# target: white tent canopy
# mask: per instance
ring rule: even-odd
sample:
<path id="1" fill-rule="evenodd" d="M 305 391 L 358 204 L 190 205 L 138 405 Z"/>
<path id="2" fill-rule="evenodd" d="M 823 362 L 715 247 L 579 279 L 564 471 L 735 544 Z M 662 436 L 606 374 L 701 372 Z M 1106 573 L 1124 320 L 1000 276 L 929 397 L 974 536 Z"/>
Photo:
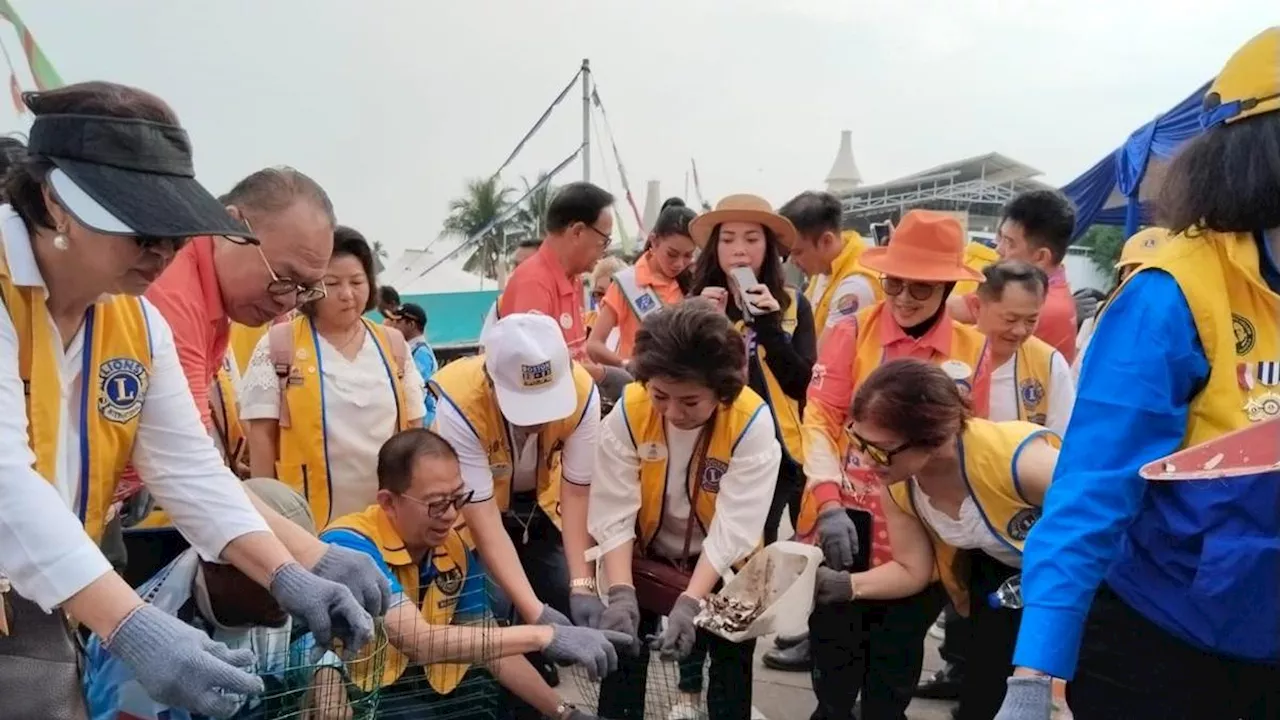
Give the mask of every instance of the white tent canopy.
<path id="1" fill-rule="evenodd" d="M 462 253 L 441 262 L 456 246 L 437 243 L 428 249 L 408 250 L 393 262 L 388 263 L 380 278 L 380 284 L 392 286 L 402 295 L 465 292 L 496 289 L 496 282 L 463 270 Z"/>

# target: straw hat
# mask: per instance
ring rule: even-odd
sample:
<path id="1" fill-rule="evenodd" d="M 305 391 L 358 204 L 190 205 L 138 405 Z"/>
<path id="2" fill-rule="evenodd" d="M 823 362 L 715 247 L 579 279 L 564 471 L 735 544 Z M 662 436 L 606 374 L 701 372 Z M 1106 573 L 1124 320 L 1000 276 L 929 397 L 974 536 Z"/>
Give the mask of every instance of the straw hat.
<path id="1" fill-rule="evenodd" d="M 1118 260 L 1113 267 L 1117 269 L 1143 264 L 1153 258 L 1161 247 L 1166 243 L 1171 236 L 1167 229 L 1156 227 L 1151 227 L 1138 232 L 1125 242 Z"/>
<path id="2" fill-rule="evenodd" d="M 734 194 L 726 197 L 719 202 L 714 210 L 706 212 L 694 219 L 689 226 L 690 235 L 699 248 L 705 247 L 715 227 L 726 222 L 743 222 L 756 223 L 768 228 L 773 232 L 782 247 L 789 249 L 794 243 L 797 233 L 791 222 L 775 212 L 766 199 L 750 194 Z"/>
<path id="3" fill-rule="evenodd" d="M 983 274 L 965 265 L 967 240 L 959 222 L 948 214 L 925 210 L 912 210 L 904 215 L 900 223 L 894 230 L 887 246 L 865 249 L 859 262 L 866 268 L 890 276 L 907 280 L 939 282 L 983 281 Z"/>

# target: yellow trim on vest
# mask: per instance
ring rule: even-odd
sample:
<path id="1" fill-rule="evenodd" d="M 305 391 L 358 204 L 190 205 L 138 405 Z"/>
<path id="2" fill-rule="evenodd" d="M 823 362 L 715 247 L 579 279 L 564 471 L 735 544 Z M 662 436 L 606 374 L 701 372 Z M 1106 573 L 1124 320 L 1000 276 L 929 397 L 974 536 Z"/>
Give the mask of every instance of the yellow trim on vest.
<path id="1" fill-rule="evenodd" d="M 418 564 L 414 562 L 399 534 L 381 507 L 375 504 L 363 511 L 338 518 L 325 530 L 344 529 L 355 532 L 369 539 L 379 548 L 383 560 L 391 569 L 407 597 L 416 603 L 421 591 Z M 426 623 L 433 626 L 450 625 L 468 574 L 468 555 L 465 543 L 458 531 L 451 531 L 442 545 L 435 549 L 432 559 L 437 574 L 418 606 Z M 384 642 L 385 631 L 379 623 L 378 638 L 356 655 L 362 659 L 347 664 L 352 680 L 366 692 L 395 683 L 409 666 L 409 658 L 388 643 L 380 678 L 374 677 L 378 663 L 371 650 Z M 460 684 L 471 665 L 464 663 L 433 663 L 426 666 L 427 680 L 438 694 L 447 695 Z"/>
<path id="2" fill-rule="evenodd" d="M 1046 426 L 1052 388 L 1052 358 L 1056 351 L 1053 347 L 1033 335 L 1027 339 L 1017 352 L 1014 366 L 1015 378 L 1016 405 L 1019 419 L 1042 426 Z"/>
<path id="3" fill-rule="evenodd" d="M 766 406 L 764 400 L 749 388 L 745 387 L 732 404 L 718 409 L 704 457 L 691 460 L 689 466 L 697 468 L 690 473 L 689 498 L 693 497 L 693 480 L 700 483 L 695 514 L 704 536 L 713 520 L 721 479 L 728 470 L 734 450 L 753 420 Z M 637 516 L 637 542 L 642 554 L 658 533 L 665 505 L 668 459 L 667 452 L 655 453 L 651 460 L 640 451 L 640 466 L 641 504 Z M 627 426 L 636 447 L 666 447 L 664 418 L 652 405 L 648 392 L 640 383 L 632 383 L 625 388 L 621 402 Z"/>
<path id="4" fill-rule="evenodd" d="M 1195 326 L 1211 370 L 1206 383 L 1190 403 L 1187 427 L 1181 448 L 1190 447 L 1245 427 L 1251 423 L 1280 416 L 1280 388 L 1273 380 L 1280 357 L 1280 298 L 1261 278 L 1258 242 L 1251 234 L 1229 234 L 1195 230 L 1172 237 L 1128 279 L 1151 268 L 1168 272 L 1178 284 L 1193 315 Z"/>
<path id="5" fill-rule="evenodd" d="M 510 506 L 515 463 L 507 424 L 501 413 L 484 367 L 484 355 L 454 361 L 438 370 L 429 381 L 429 385 L 441 401 L 450 403 L 467 422 L 487 454 L 494 485 L 494 496 L 501 512 L 506 512 Z M 557 526 L 561 526 L 560 505 L 561 461 L 564 444 L 578 427 L 595 388 L 591 375 L 579 363 L 573 362 L 573 378 L 577 391 L 577 404 L 573 413 L 562 420 L 546 424 L 538 434 L 538 471 L 536 485 L 538 504 Z"/>
<path id="6" fill-rule="evenodd" d="M 131 456 L 152 369 L 151 339 L 148 323 L 140 297 L 110 296 L 92 306 L 85 317 L 81 391 L 81 476 L 73 479 L 79 486 L 76 512 L 89 536 L 100 541 L 118 480 Z M 15 285 L 0 245 L 0 293 L 15 328 L 19 347 L 19 374 L 24 383 L 29 443 L 36 458 L 33 468 L 50 483 L 55 483 L 62 403 L 62 388 L 58 369 L 61 362 L 49 321 L 44 288 Z"/>
<path id="7" fill-rule="evenodd" d="M 271 327 L 270 323 L 257 327 L 252 327 L 232 322 L 230 326 L 228 345 L 228 354 L 236 364 L 237 370 L 243 375 L 246 371 L 251 357 L 258 343 Z"/>
<path id="8" fill-rule="evenodd" d="M 767 362 L 767 350 L 757 342 L 755 346 L 755 360 L 760 368 L 765 382 L 767 393 L 766 401 L 769 406 L 775 422 L 775 426 L 784 448 L 793 460 L 798 464 L 803 464 L 803 439 L 801 414 L 798 401 L 788 396 L 783 390 Z M 798 303 L 795 290 L 787 287 L 786 291 L 791 301 L 781 320 L 781 329 L 789 335 L 794 333 L 797 325 Z M 746 326 L 743 321 L 738 321 L 735 326 L 740 333 L 746 333 Z"/>
<path id="9" fill-rule="evenodd" d="M 846 232 L 841 234 L 845 244 L 841 252 L 832 263 L 830 279 L 819 296 L 815 298 L 818 281 L 818 276 L 810 278 L 805 294 L 811 302 L 815 329 L 820 336 L 826 325 L 835 291 L 846 278 L 857 274 L 868 280 L 877 302 L 883 300 L 883 292 L 878 275 L 866 269 L 860 264 L 859 259 L 864 249 L 863 241 L 857 233 Z"/>
<path id="10" fill-rule="evenodd" d="M 989 530 L 1012 550 L 1021 553 L 1028 533 L 1039 518 L 1041 509 L 1024 499 L 1018 483 L 1016 466 L 1021 450 L 1036 438 L 1045 438 L 1055 447 L 1061 446 L 1057 435 L 1042 427 L 1022 421 L 996 422 L 973 417 L 958 440 L 958 450 L 962 463 L 963 479 Z M 958 612 L 968 616 L 970 602 L 966 569 L 960 565 L 964 556 L 958 549 L 946 544 L 922 521 L 933 542 L 937 572 Z M 890 493 L 896 505 L 910 516 L 918 518 L 909 484 L 914 480 L 891 485 Z"/>
<path id="11" fill-rule="evenodd" d="M 318 527 L 325 527 L 332 518 L 332 483 L 328 473 L 328 454 L 323 397 L 323 370 L 318 335 L 308 317 L 300 316 L 291 321 L 293 337 L 294 359 L 282 402 L 288 402 L 290 426 L 279 428 L 279 446 L 275 477 L 307 498 Z M 362 318 L 369 337 L 374 341 L 380 354 L 397 407 L 397 430 L 408 428 L 409 418 L 403 383 L 403 369 L 396 367 L 389 340 L 382 326 Z"/>

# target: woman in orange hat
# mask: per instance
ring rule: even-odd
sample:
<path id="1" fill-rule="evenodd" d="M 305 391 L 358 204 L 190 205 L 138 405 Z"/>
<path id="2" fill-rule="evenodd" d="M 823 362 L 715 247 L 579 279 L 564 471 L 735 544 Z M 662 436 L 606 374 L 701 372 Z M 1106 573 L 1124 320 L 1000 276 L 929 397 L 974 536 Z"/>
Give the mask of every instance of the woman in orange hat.
<path id="1" fill-rule="evenodd" d="M 909 357 L 936 364 L 966 393 L 977 417 L 987 415 L 990 370 L 985 338 L 973 327 L 953 321 L 946 311 L 946 299 L 958 282 L 983 278 L 965 264 L 966 239 L 959 222 L 947 214 L 915 209 L 903 217 L 886 247 L 869 248 L 862 254 L 862 266 L 880 274 L 886 299 L 827 330 L 808 391 L 804 417 L 807 489 L 797 530 L 799 537 L 822 545 L 827 565 L 836 570 L 863 570 L 890 562 L 892 555 L 877 482 L 858 471 L 856 455 L 848 453 L 849 402 L 864 379 L 886 361 Z M 899 718 L 910 701 L 923 661 L 923 636 L 944 605 L 944 594 L 935 586 L 909 598 L 888 602 L 871 612 L 854 603 L 820 607 L 810 616 L 810 634 L 822 642 L 811 643 L 819 717 L 831 720 L 847 718 L 861 688 L 864 718 Z M 878 658 L 876 665 L 866 667 L 866 685 L 849 656 Z"/>

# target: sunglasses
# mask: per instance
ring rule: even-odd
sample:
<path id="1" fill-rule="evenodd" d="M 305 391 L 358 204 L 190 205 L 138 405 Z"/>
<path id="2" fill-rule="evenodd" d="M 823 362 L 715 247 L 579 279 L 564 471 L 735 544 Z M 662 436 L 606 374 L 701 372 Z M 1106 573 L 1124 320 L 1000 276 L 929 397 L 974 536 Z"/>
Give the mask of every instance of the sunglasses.
<path id="1" fill-rule="evenodd" d="M 459 511 L 470 502 L 475 494 L 475 490 L 467 490 L 436 500 L 420 500 L 407 495 L 398 496 L 425 508 L 429 517 L 434 518 L 443 517 L 451 508 Z"/>
<path id="2" fill-rule="evenodd" d="M 852 448 L 865 455 L 878 465 L 885 467 L 891 465 L 893 458 L 912 447 L 911 442 L 892 449 L 886 449 L 868 440 L 860 435 L 850 425 L 845 427 L 845 432 Z"/>
<path id="3" fill-rule="evenodd" d="M 881 284 L 884 291 L 887 296 L 895 297 L 900 295 L 905 291 L 914 299 L 920 301 L 928 300 L 940 285 L 936 283 L 932 283 L 912 281 L 907 281 L 900 278 L 886 276 L 881 278 Z"/>

